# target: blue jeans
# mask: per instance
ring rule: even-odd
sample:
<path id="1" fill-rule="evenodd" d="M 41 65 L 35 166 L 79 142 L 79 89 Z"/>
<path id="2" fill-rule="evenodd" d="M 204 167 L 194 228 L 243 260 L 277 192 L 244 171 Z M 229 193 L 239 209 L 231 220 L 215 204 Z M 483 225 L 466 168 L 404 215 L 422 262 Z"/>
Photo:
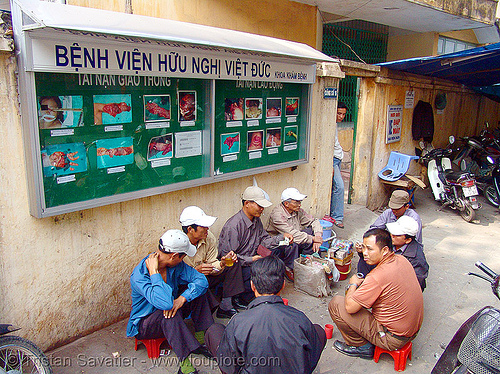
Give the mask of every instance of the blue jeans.
<path id="1" fill-rule="evenodd" d="M 344 217 L 344 183 L 341 174 L 340 168 L 341 160 L 334 157 L 333 160 L 333 164 L 334 174 L 332 180 L 332 192 L 331 197 L 330 216 L 338 222 L 342 222 Z"/>

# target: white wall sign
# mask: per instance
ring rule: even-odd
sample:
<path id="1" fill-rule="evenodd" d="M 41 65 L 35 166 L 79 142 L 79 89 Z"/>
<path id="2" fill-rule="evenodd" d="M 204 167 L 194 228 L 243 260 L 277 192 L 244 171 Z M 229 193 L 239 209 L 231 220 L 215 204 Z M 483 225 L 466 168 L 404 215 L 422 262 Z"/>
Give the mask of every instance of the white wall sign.
<path id="1" fill-rule="evenodd" d="M 386 134 L 386 144 L 395 142 L 400 141 L 401 137 L 402 122 L 403 106 L 401 105 L 388 105 L 387 119 Z"/>

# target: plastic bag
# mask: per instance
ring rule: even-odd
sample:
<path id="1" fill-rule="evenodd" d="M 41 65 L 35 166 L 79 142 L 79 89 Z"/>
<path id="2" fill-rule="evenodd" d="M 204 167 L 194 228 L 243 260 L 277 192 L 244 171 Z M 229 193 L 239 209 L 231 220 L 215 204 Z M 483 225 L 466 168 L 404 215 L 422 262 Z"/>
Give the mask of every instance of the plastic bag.
<path id="1" fill-rule="evenodd" d="M 340 275 L 334 265 L 332 270 L 327 260 L 319 260 L 301 256 L 294 260 L 294 288 L 316 297 L 321 297 L 330 295 L 331 291 L 329 286 L 330 284 L 327 278 L 323 264 L 324 263 L 328 264 L 328 265 L 332 271 L 333 279 L 338 279 Z"/>

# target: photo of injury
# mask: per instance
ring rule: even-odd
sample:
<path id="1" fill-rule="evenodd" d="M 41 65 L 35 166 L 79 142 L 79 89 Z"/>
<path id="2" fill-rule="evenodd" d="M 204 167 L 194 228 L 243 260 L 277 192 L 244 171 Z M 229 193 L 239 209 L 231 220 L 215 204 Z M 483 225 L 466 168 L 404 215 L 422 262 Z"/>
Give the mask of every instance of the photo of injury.
<path id="1" fill-rule="evenodd" d="M 262 117 L 262 112 L 263 102 L 262 98 L 247 98 L 245 101 L 245 119 L 261 119 Z"/>
<path id="2" fill-rule="evenodd" d="M 266 148 L 270 148 L 279 147 L 281 144 L 281 128 L 272 128 L 270 129 L 266 129 Z"/>
<path id="3" fill-rule="evenodd" d="M 128 123 L 132 122 L 131 94 L 114 94 L 112 95 L 93 95 L 94 109 L 94 125 L 108 125 Z"/>
<path id="4" fill-rule="evenodd" d="M 87 171 L 87 158 L 84 143 L 71 143 L 67 144 L 49 145 L 42 149 L 41 154 L 42 159 L 43 175 L 46 177 L 50 177 L 54 175 L 59 176 L 78 173 Z"/>
<path id="5" fill-rule="evenodd" d="M 263 142 L 264 132 L 263 130 L 259 130 L 257 131 L 252 131 L 248 132 L 247 137 L 247 151 L 263 150 Z"/>
<path id="6" fill-rule="evenodd" d="M 266 101 L 266 118 L 274 118 L 279 117 L 281 116 L 282 108 L 282 99 L 280 98 L 267 98 Z"/>
<path id="7" fill-rule="evenodd" d="M 244 99 L 242 98 L 226 98 L 225 101 L 225 120 L 228 121 L 239 120 L 243 120 L 244 118 Z"/>
<path id="8" fill-rule="evenodd" d="M 168 158 L 173 158 L 173 134 L 167 134 L 162 136 L 154 137 L 150 140 L 148 147 L 148 153 L 147 160 L 149 161 L 157 159 Z"/>
<path id="9" fill-rule="evenodd" d="M 285 135 L 284 140 L 284 144 L 290 144 L 297 143 L 298 138 L 297 133 L 298 135 L 298 127 L 299 126 L 296 125 L 292 126 L 286 126 L 284 129 L 284 133 Z"/>
<path id="10" fill-rule="evenodd" d="M 169 121 L 171 117 L 171 106 L 170 95 L 144 95 L 144 121 L 148 122 Z"/>
<path id="11" fill-rule="evenodd" d="M 285 116 L 297 116 L 299 112 L 299 98 L 297 97 L 287 97 L 285 100 Z"/>
<path id="12" fill-rule="evenodd" d="M 239 153 L 240 151 L 240 135 L 237 131 L 236 133 L 221 134 L 221 155 L 225 155 Z"/>
<path id="13" fill-rule="evenodd" d="M 196 97 L 196 91 L 179 91 L 178 93 L 179 111 L 178 116 L 179 122 L 186 121 L 196 121 L 196 104 L 197 106 Z"/>
<path id="14" fill-rule="evenodd" d="M 130 164 L 134 163 L 134 158 L 133 137 L 124 137 L 122 138 L 101 139 L 96 141 L 97 153 L 97 167 L 99 169 Z"/>
<path id="15" fill-rule="evenodd" d="M 46 129 L 69 128 L 83 126 L 83 96 L 40 96 L 37 101 L 38 109 L 38 121 L 40 129 Z"/>

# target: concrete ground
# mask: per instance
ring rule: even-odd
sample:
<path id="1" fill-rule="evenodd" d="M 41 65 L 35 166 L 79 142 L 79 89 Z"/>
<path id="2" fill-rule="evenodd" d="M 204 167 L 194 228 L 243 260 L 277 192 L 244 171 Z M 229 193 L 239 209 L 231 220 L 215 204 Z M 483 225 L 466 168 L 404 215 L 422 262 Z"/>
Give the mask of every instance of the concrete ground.
<path id="1" fill-rule="evenodd" d="M 415 204 L 423 222 L 424 250 L 431 269 L 424 294 L 425 314 L 423 325 L 413 344 L 412 360 L 408 361 L 406 373 L 429 373 L 458 327 L 470 316 L 483 306 L 499 304 L 492 294 L 489 285 L 483 280 L 469 276 L 467 272 L 476 270 L 474 263 L 479 260 L 498 272 L 500 268 L 500 258 L 497 247 L 500 242 L 500 220 L 497 211 L 481 197 L 482 209 L 478 211 L 476 223 L 464 222 L 456 212 L 446 208 L 441 211 L 428 189 L 417 191 Z M 134 341 L 125 335 L 127 321 L 125 320 L 48 353 L 55 374 L 94 373 L 104 374 L 109 373 L 177 373 L 178 366 L 175 354 L 166 355 L 155 361 L 148 359 L 145 348 L 141 345 L 138 351 L 134 351 Z M 334 328 L 333 340 L 328 340 L 315 373 L 388 373 L 393 371 L 394 363 L 390 356 L 383 354 L 379 362 L 344 356 L 333 349 L 334 339 L 341 339 L 340 333 Z M 331 297 L 317 298 L 295 291 L 292 284 L 287 284 L 283 296 L 289 299 L 289 305 L 300 309 L 315 323 L 323 325 L 331 322 L 327 307 Z M 378 215 L 360 206 L 346 205 L 345 229 L 336 229 L 339 238 L 358 240 Z M 200 373 L 219 373 L 216 364 L 199 356 L 191 356 Z M 343 294 L 347 280 L 339 282 L 333 287 L 332 292 Z"/>

